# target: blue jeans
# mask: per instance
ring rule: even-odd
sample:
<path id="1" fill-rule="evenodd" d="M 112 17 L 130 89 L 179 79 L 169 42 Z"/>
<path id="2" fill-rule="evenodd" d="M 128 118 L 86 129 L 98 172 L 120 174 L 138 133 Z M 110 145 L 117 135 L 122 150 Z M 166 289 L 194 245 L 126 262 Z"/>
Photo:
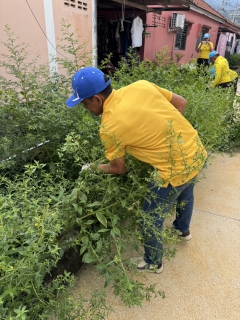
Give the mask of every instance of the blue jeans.
<path id="1" fill-rule="evenodd" d="M 188 232 L 193 210 L 194 198 L 193 189 L 194 191 L 195 176 L 192 180 L 180 186 L 174 187 L 170 184 L 165 189 L 164 187 L 160 188 L 154 186 L 154 183 L 150 183 L 149 187 L 150 191 L 145 200 L 143 207 L 143 219 L 142 223 L 145 253 L 144 258 L 145 262 L 152 264 L 159 264 L 162 262 L 163 250 L 162 231 L 164 219 L 166 215 L 176 203 L 176 217 L 173 224 L 176 229 L 182 232 Z"/>

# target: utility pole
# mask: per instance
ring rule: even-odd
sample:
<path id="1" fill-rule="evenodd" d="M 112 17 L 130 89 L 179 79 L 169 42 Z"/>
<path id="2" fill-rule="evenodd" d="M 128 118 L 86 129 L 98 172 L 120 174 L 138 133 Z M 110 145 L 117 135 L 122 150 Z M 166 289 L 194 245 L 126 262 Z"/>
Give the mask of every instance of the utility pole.
<path id="1" fill-rule="evenodd" d="M 234 12 L 233 14 L 229 14 L 229 16 L 232 16 L 232 22 L 236 21 L 235 20 L 235 17 L 240 17 L 240 12 Z"/>
<path id="2" fill-rule="evenodd" d="M 236 21 L 235 20 L 235 17 L 239 17 L 240 15 L 239 6 L 237 1 L 236 6 L 236 7 L 233 14 L 229 14 L 229 16 L 232 16 L 232 22 Z"/>
<path id="3" fill-rule="evenodd" d="M 222 0 L 222 2 L 221 6 L 220 11 L 225 12 L 226 11 L 224 7 L 224 5 L 228 3 L 229 2 L 231 1 L 227 0 Z"/>

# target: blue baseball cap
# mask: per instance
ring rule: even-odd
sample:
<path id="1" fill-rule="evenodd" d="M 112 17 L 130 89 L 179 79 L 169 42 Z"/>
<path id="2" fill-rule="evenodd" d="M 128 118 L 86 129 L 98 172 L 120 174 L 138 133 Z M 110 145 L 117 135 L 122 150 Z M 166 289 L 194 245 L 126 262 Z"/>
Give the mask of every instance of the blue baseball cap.
<path id="1" fill-rule="evenodd" d="M 209 33 L 205 33 L 203 37 L 205 39 L 209 39 L 210 38 L 210 34 Z"/>
<path id="2" fill-rule="evenodd" d="M 104 73 L 99 69 L 95 67 L 86 67 L 77 71 L 72 78 L 72 87 L 74 91 L 74 93 L 66 102 L 67 107 L 72 108 L 83 100 L 91 97 L 99 93 L 105 89 L 111 82 L 111 78 L 106 82 L 104 78 Z"/>

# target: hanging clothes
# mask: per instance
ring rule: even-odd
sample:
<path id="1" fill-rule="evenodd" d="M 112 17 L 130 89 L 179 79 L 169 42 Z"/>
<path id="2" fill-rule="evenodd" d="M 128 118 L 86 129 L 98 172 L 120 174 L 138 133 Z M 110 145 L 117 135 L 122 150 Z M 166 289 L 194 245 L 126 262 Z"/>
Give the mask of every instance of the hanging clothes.
<path id="1" fill-rule="evenodd" d="M 131 45 L 131 31 L 132 21 L 128 20 L 129 21 L 125 20 L 123 23 L 123 31 L 120 32 L 120 53 L 125 57 L 128 50 Z"/>
<path id="2" fill-rule="evenodd" d="M 217 47 L 216 49 L 221 56 L 225 57 L 225 56 L 227 41 L 229 33 L 227 33 L 225 34 L 221 33 L 219 38 Z"/>
<path id="3" fill-rule="evenodd" d="M 143 23 L 142 19 L 138 16 L 133 21 L 132 27 L 131 30 L 132 42 L 132 46 L 133 48 L 137 47 L 141 47 L 142 45 L 142 34 L 144 29 L 143 27 Z"/>
<path id="4" fill-rule="evenodd" d="M 117 44 L 117 49 L 119 53 L 120 51 L 120 21 L 118 21 L 116 27 L 115 37 Z"/>
<path id="5" fill-rule="evenodd" d="M 231 42 L 232 44 L 230 52 L 230 54 L 234 54 L 234 50 L 236 46 L 236 35 L 234 32 L 232 35 L 232 39 L 233 38 Z"/>
<path id="6" fill-rule="evenodd" d="M 240 42 L 238 39 L 236 43 L 235 53 L 240 53 Z"/>

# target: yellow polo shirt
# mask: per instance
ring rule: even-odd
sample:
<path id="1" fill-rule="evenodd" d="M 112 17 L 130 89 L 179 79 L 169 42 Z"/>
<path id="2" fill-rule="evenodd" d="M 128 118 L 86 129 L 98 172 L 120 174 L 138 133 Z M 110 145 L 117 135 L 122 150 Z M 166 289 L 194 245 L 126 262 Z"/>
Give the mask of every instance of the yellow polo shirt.
<path id="1" fill-rule="evenodd" d="M 169 102 L 172 98 L 172 92 L 159 87 L 154 84 L 144 80 L 140 80 L 118 90 L 114 90 L 104 103 L 104 108 L 101 120 L 100 135 L 106 150 L 106 158 L 110 161 L 123 156 L 128 153 L 140 160 L 149 164 L 158 169 L 165 186 L 167 186 L 169 182 L 174 186 L 182 185 L 197 175 L 203 166 L 206 158 L 206 152 L 198 136 L 198 133 L 176 108 Z"/>
<path id="2" fill-rule="evenodd" d="M 215 76 L 214 80 L 212 84 L 212 87 L 216 87 L 215 86 L 223 83 L 227 83 L 232 81 L 236 79 L 238 76 L 237 72 L 234 71 L 230 69 L 229 68 L 228 60 L 221 56 L 218 56 L 214 63 L 215 72 Z"/>
<path id="3" fill-rule="evenodd" d="M 208 46 L 208 44 L 204 44 L 202 45 L 199 53 L 198 58 L 205 59 L 209 59 L 209 55 L 211 51 L 210 50 L 209 46 L 210 45 L 212 51 L 213 49 L 213 43 L 209 41 L 209 44 Z M 201 42 L 198 46 L 198 50 L 200 48 Z"/>

